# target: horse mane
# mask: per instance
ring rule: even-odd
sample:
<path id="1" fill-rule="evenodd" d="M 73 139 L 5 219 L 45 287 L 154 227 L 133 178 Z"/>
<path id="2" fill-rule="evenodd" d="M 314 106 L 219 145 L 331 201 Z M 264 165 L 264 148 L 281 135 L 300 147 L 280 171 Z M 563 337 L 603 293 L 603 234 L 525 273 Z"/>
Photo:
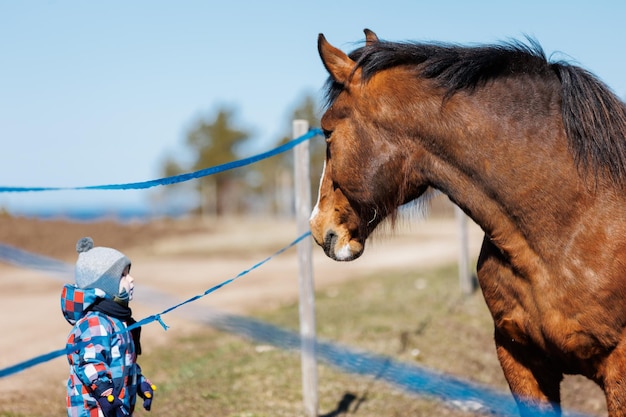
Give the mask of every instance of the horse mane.
<path id="1" fill-rule="evenodd" d="M 607 86 L 591 73 L 582 68 L 563 61 L 550 62 L 538 42 L 529 38 L 527 44 L 519 41 L 512 41 L 498 44 L 479 46 L 464 46 L 456 44 L 378 41 L 362 47 L 349 54 L 356 63 L 354 71 L 360 68 L 363 82 L 367 82 L 377 72 L 397 66 L 416 66 L 416 76 L 432 79 L 445 91 L 444 98 L 449 98 L 460 91 L 471 91 L 483 87 L 490 81 L 519 74 L 530 74 L 543 78 L 556 76 L 560 82 L 561 90 L 562 119 L 571 150 L 578 167 L 584 172 L 591 171 L 597 180 L 600 176 L 607 177 L 620 187 L 626 186 L 626 106 Z M 343 85 L 329 78 L 326 88 L 326 107 L 330 106 L 343 89 Z"/>

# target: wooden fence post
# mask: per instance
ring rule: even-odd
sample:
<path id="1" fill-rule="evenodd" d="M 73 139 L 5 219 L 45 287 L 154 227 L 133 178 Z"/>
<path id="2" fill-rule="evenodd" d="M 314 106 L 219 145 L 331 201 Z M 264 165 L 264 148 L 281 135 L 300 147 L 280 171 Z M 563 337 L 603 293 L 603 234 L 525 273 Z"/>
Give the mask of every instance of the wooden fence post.
<path id="1" fill-rule="evenodd" d="M 297 246 L 299 278 L 299 304 L 301 351 L 302 384 L 304 408 L 306 417 L 318 417 L 318 396 L 316 350 L 315 298 L 312 268 L 312 243 L 310 237 L 301 241 Z M 309 230 L 309 220 L 311 209 L 310 165 L 309 142 L 305 141 L 294 148 L 294 171 L 295 199 L 297 234 L 301 235 Z M 307 120 L 293 120 L 293 139 L 308 133 L 309 127 Z"/>

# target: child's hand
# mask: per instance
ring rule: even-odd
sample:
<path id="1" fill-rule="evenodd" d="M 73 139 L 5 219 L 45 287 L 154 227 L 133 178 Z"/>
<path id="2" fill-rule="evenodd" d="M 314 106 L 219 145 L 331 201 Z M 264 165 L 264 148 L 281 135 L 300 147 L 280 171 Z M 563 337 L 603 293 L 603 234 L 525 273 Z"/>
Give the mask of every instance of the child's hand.
<path id="1" fill-rule="evenodd" d="M 97 398 L 97 401 L 105 417 L 117 417 L 120 415 L 128 415 L 121 400 L 110 393 L 109 395 L 103 395 Z"/>
<path id="2" fill-rule="evenodd" d="M 139 391 L 138 393 L 140 397 L 144 399 L 143 406 L 145 410 L 150 411 L 152 400 L 154 396 L 154 391 L 156 390 L 156 386 L 147 380 L 140 384 Z"/>
<path id="3" fill-rule="evenodd" d="M 122 401 L 114 395 L 113 390 L 112 382 L 105 382 L 97 381 L 95 385 L 94 394 L 100 408 L 105 417 L 115 417 L 129 415 L 128 411 L 126 410 Z"/>

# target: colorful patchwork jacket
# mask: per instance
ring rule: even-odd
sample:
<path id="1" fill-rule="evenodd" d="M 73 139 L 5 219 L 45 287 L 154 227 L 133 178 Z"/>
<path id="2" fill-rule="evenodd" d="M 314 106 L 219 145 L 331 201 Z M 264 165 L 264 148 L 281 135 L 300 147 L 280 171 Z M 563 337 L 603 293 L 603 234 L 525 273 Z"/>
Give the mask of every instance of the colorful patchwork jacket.
<path id="1" fill-rule="evenodd" d="M 94 392 L 98 392 L 104 387 L 113 385 L 113 392 L 124 404 L 128 414 L 132 414 L 135 404 L 137 388 L 145 379 L 136 360 L 135 346 L 130 332 L 124 331 L 127 325 L 120 320 L 89 309 L 98 299 L 108 297 L 101 289 L 81 289 L 69 284 L 64 286 L 61 297 L 61 307 L 65 318 L 73 327 L 68 337 L 67 346 L 76 348 L 66 355 L 70 366 L 70 374 L 67 384 L 67 403 L 68 417 L 94 417 L 101 416 Z"/>

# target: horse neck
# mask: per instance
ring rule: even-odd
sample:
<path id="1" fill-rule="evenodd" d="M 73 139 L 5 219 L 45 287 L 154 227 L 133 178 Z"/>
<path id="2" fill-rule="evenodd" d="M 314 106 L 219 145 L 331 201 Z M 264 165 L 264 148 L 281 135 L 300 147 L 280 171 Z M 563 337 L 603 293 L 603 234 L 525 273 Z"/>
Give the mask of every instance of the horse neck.
<path id="1" fill-rule="evenodd" d="M 471 94 L 459 93 L 448 100 L 438 114 L 427 115 L 419 120 L 426 120 L 416 130 L 426 137 L 431 141 L 420 141 L 430 155 L 430 174 L 433 185 L 445 193 L 474 219 L 501 250 L 510 254 L 523 254 L 540 253 L 544 256 L 558 256 L 559 248 L 568 245 L 569 232 L 580 227 L 580 222 L 596 204 L 596 194 L 604 192 L 602 188 L 581 179 L 569 150 L 561 119 L 557 95 L 540 95 L 511 91 L 512 86 L 504 84 Z M 604 220 L 608 221 L 609 209 Z"/>

